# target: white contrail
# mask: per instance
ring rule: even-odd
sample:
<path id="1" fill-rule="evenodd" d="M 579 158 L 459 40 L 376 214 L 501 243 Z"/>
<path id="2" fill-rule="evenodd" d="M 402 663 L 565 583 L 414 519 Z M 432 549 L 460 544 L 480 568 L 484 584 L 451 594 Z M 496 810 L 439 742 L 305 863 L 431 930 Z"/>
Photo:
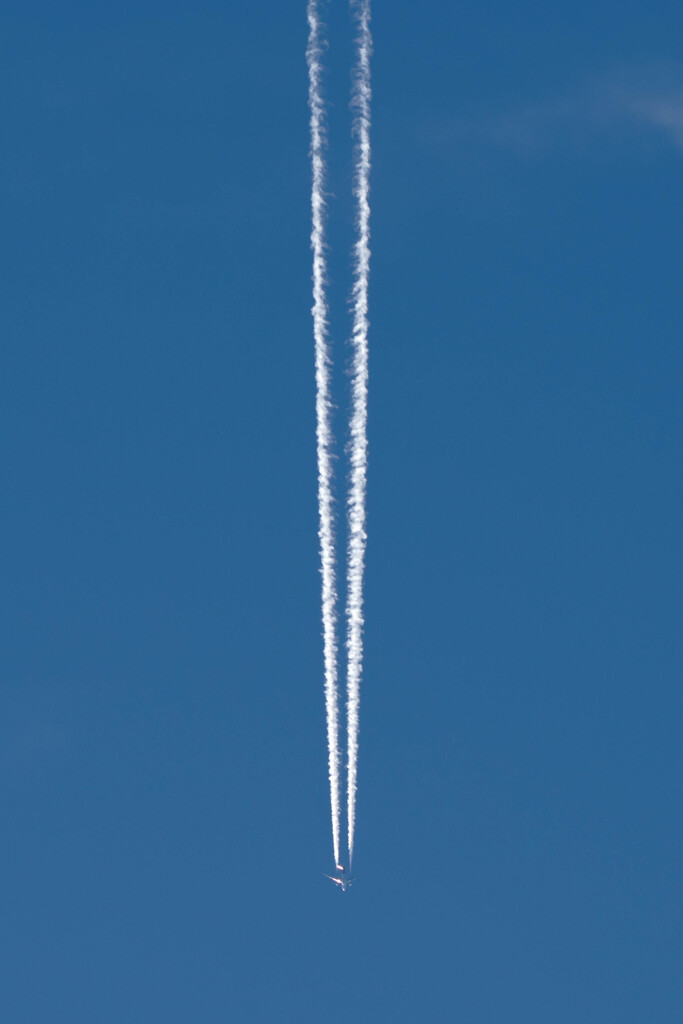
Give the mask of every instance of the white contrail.
<path id="1" fill-rule="evenodd" d="M 315 347 L 319 535 L 321 560 L 325 693 L 332 829 L 335 864 L 339 865 L 340 819 L 338 692 L 336 620 L 337 595 L 336 591 L 332 443 L 330 384 L 330 362 L 327 315 L 325 237 L 325 157 L 326 141 L 325 114 L 321 83 L 322 75 L 321 55 L 324 46 L 318 0 L 309 0 L 307 10 L 309 33 L 307 51 L 309 84 L 310 136 L 312 179 L 311 203 L 312 211 L 311 245 L 313 256 L 313 323 Z"/>
<path id="2" fill-rule="evenodd" d="M 367 414 L 368 368 L 368 291 L 370 260 L 370 208 L 369 204 L 371 153 L 370 139 L 371 107 L 370 59 L 372 50 L 370 26 L 370 0 L 350 0 L 356 24 L 356 51 L 352 97 L 354 149 L 354 177 L 353 190 L 356 206 L 356 238 L 353 253 L 352 407 L 350 429 L 350 491 L 347 504 L 348 522 L 347 579 L 347 636 L 348 835 L 349 866 L 353 859 L 357 773 L 360 689 L 363 657 L 363 587 L 366 540 Z"/>

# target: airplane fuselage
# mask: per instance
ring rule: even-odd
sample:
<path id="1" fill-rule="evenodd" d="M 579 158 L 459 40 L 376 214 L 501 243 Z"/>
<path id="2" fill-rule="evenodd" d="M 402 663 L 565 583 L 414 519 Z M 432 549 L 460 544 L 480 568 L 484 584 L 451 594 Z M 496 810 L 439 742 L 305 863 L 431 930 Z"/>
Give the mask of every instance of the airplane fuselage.
<path id="1" fill-rule="evenodd" d="M 343 892 L 356 880 L 352 877 L 346 876 L 345 870 L 342 866 L 338 866 L 339 875 L 333 876 L 325 875 L 331 880 L 340 887 Z"/>

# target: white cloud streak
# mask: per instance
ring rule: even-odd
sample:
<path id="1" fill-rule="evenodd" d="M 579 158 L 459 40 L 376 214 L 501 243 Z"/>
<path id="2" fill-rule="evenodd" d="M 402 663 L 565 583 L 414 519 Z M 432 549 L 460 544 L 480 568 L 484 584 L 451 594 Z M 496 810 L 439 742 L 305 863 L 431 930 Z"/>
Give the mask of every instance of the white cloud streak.
<path id="1" fill-rule="evenodd" d="M 353 190 L 356 207 L 356 239 L 353 250 L 353 267 L 354 279 L 352 291 L 353 324 L 352 333 L 352 404 L 349 447 L 350 457 L 350 488 L 347 506 L 348 530 L 346 615 L 347 619 L 346 645 L 347 649 L 348 835 L 349 867 L 353 858 L 355 832 L 360 692 L 363 663 L 363 592 L 366 539 L 367 417 L 368 369 L 368 295 L 370 260 L 370 207 L 369 203 L 371 155 L 370 133 L 371 121 L 371 90 L 370 61 L 372 49 L 369 0 L 350 0 L 356 25 L 355 60 L 352 97 L 354 152 L 354 179 Z"/>
<path id="2" fill-rule="evenodd" d="M 312 215 L 311 246 L 313 257 L 313 305 L 312 309 L 315 353 L 319 534 L 322 584 L 322 613 L 324 656 L 325 699 L 333 847 L 335 864 L 339 864 L 340 830 L 340 775 L 337 648 L 336 626 L 337 608 L 333 481 L 333 436 L 331 423 L 330 360 L 326 290 L 327 279 L 325 231 L 326 144 L 325 110 L 322 92 L 322 68 L 321 57 L 324 46 L 323 31 L 317 0 L 309 0 L 307 10 L 309 32 L 307 54 L 309 82 L 310 148 L 312 175 L 311 204 Z"/>

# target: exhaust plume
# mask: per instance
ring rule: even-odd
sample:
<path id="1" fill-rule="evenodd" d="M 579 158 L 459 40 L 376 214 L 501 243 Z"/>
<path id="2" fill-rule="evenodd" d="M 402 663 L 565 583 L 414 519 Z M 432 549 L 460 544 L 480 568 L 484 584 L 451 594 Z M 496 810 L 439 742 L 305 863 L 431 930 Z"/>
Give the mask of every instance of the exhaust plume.
<path id="1" fill-rule="evenodd" d="M 371 118 L 371 91 L 370 60 L 372 49 L 369 0 L 351 0 L 352 13 L 356 24 L 356 56 L 353 74 L 352 99 L 354 151 L 354 176 L 353 191 L 356 207 L 356 240 L 353 247 L 352 328 L 352 401 L 349 448 L 350 458 L 350 490 L 347 503 L 348 538 L 347 563 L 346 636 L 347 658 L 348 822 L 349 867 L 352 863 L 355 834 L 360 688 L 363 663 L 363 590 L 366 541 L 367 417 L 368 370 L 368 295 L 370 260 L 370 207 L 369 203 L 371 156 L 370 134 Z"/>
<path id="2" fill-rule="evenodd" d="M 326 131 L 324 102 L 322 96 L 322 71 L 321 56 L 324 46 L 323 32 L 317 0 L 309 0 L 307 10 L 309 32 L 307 54 L 309 83 L 310 151 L 312 175 L 311 206 L 312 215 L 311 246 L 313 257 L 313 305 L 312 309 L 315 355 L 319 536 L 322 583 L 322 613 L 324 656 L 325 699 L 333 847 L 335 863 L 339 864 L 340 826 L 340 775 L 336 617 L 337 611 L 332 446 L 330 383 L 330 360 L 326 290 L 327 278 L 325 234 Z"/>

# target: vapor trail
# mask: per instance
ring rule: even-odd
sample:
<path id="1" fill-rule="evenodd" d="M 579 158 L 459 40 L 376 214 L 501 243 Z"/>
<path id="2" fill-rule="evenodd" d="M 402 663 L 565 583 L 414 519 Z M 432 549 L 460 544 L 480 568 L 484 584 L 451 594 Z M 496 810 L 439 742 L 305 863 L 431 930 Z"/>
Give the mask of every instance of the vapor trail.
<path id="1" fill-rule="evenodd" d="M 356 28 L 352 97 L 354 152 L 354 176 L 353 191 L 356 207 L 356 239 L 353 249 L 352 407 L 350 429 L 350 487 L 347 505 L 348 532 L 347 571 L 347 636 L 348 830 L 349 866 L 353 858 L 357 777 L 360 690 L 363 658 L 363 589 L 366 535 L 367 418 L 368 362 L 368 292 L 370 261 L 370 208 L 369 203 L 371 155 L 370 135 L 371 117 L 371 90 L 370 61 L 372 49 L 370 26 L 370 0 L 350 0 Z"/>
<path id="2" fill-rule="evenodd" d="M 312 175 L 311 205 L 312 213 L 311 246 L 313 257 L 313 305 L 312 309 L 315 351 L 319 533 L 322 585 L 322 615 L 323 629 L 325 694 L 332 829 L 335 864 L 339 864 L 340 818 L 338 693 L 336 615 L 337 598 L 336 589 L 334 512 L 332 488 L 333 477 L 330 384 L 330 361 L 327 318 L 325 236 L 325 155 L 326 143 L 325 112 L 321 85 L 322 73 L 321 56 L 324 46 L 323 32 L 317 0 L 309 0 L 307 10 L 309 31 L 307 53 L 309 82 L 310 148 Z"/>

